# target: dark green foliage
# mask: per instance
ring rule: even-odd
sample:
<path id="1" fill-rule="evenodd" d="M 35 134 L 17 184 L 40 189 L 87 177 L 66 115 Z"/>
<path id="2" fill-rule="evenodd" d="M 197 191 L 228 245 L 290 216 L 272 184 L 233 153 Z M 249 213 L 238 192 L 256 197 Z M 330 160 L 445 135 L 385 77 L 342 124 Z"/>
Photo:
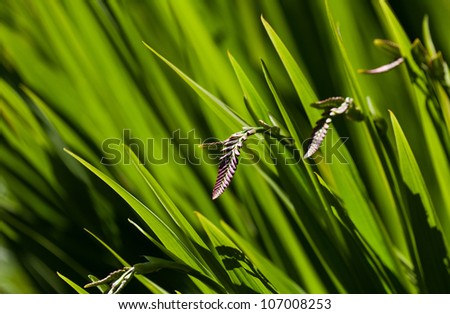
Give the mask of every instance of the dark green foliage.
<path id="1" fill-rule="evenodd" d="M 401 23 L 385 1 L 239 1 L 83 1 L 5 0 L 0 5 L 0 131 L 0 292 L 37 293 L 98 292 L 81 286 L 102 277 L 113 280 L 98 285 L 104 293 L 116 282 L 113 292 L 190 293 L 449 293 L 450 184 L 450 100 L 448 16 L 441 9 L 447 1 L 394 1 L 394 13 L 401 13 Z M 311 158 L 302 159 L 312 130 L 326 108 L 318 110 L 310 105 L 337 95 L 354 98 L 354 110 L 344 111 L 351 119 L 334 119 L 320 148 Z M 239 151 L 239 171 L 222 197 L 211 201 L 211 190 L 218 171 L 217 157 L 231 152 L 222 168 L 235 170 Z M 201 143 L 216 142 L 244 129 L 218 153 L 199 147 Z M 390 40 L 380 41 L 391 54 L 387 57 L 372 44 L 377 37 Z M 358 69 L 369 69 L 395 61 L 369 75 L 358 73 Z M 118 269 L 119 278 L 106 277 Z"/>

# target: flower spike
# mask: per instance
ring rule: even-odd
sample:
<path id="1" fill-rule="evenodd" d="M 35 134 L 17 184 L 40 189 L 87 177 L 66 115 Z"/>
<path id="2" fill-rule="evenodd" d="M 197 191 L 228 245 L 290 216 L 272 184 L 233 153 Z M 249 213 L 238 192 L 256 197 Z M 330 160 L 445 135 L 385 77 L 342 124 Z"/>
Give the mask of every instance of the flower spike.
<path id="1" fill-rule="evenodd" d="M 216 182 L 213 189 L 212 198 L 213 200 L 218 198 L 225 190 L 229 185 L 236 171 L 239 160 L 240 150 L 246 140 L 247 140 L 248 136 L 255 134 L 256 130 L 252 128 L 250 129 L 235 133 L 229 137 L 229 138 L 222 142 L 223 147 L 221 151 L 222 155 L 220 158 L 220 162 Z"/>
<path id="2" fill-rule="evenodd" d="M 217 178 L 213 189 L 212 198 L 214 200 L 218 198 L 227 188 L 230 184 L 236 171 L 239 160 L 240 151 L 248 137 L 257 133 L 264 133 L 278 140 L 288 146 L 293 144 L 293 138 L 286 136 L 280 134 L 280 128 L 277 126 L 272 126 L 259 119 L 260 127 L 244 127 L 242 131 L 234 133 L 230 137 L 223 141 L 206 143 L 200 144 L 200 147 L 203 147 L 211 149 L 221 149 L 221 154 Z"/>
<path id="3" fill-rule="evenodd" d="M 332 97 L 312 104 L 313 108 L 323 109 L 326 111 L 322 114 L 323 118 L 318 121 L 313 131 L 313 137 L 308 149 L 303 158 L 305 159 L 311 157 L 319 148 L 325 138 L 329 127 L 332 122 L 332 117 L 348 113 L 349 110 L 352 109 L 353 103 L 353 99 L 349 97 L 345 98 L 341 97 Z"/>

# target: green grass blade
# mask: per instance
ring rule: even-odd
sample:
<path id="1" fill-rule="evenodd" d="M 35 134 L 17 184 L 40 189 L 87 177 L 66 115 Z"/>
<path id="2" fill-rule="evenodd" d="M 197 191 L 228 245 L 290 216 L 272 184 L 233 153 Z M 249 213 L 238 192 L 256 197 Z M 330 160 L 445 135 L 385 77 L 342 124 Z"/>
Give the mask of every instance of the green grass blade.
<path id="1" fill-rule="evenodd" d="M 311 124 L 314 125 L 315 121 L 320 117 L 320 112 L 310 107 L 309 104 L 316 102 L 318 99 L 307 77 L 300 68 L 288 49 L 267 21 L 261 16 L 262 22 L 287 72 L 302 103 L 307 114 Z"/>
<path id="2" fill-rule="evenodd" d="M 148 186 L 156 196 L 161 203 L 164 208 L 172 219 L 173 219 L 177 226 L 181 228 L 185 234 L 192 238 L 193 241 L 204 248 L 206 248 L 206 245 L 191 225 L 182 214 L 169 196 L 164 190 L 158 182 L 144 166 L 138 158 L 131 149 L 127 146 L 123 146 L 126 153 L 131 157 L 131 161 L 133 165 L 138 171 Z"/>
<path id="3" fill-rule="evenodd" d="M 71 280 L 60 273 L 59 272 L 56 274 L 70 286 L 79 294 L 89 294 L 89 292 L 72 281 Z"/>
<path id="4" fill-rule="evenodd" d="M 140 281 L 149 291 L 153 293 L 164 294 L 168 293 L 167 291 L 163 289 L 153 282 L 144 276 L 142 275 L 135 275 L 136 279 Z M 125 267 L 130 267 L 130 264 L 123 259 L 120 255 L 101 239 L 97 236 L 88 230 L 85 230 L 92 236 L 104 247 Z"/>
<path id="5" fill-rule="evenodd" d="M 253 293 L 270 293 L 274 292 L 269 285 L 265 282 L 263 278 L 259 277 L 257 272 L 254 272 L 253 265 L 249 264 L 240 251 L 228 237 L 208 220 L 205 217 L 198 213 L 197 215 L 214 249 L 216 258 L 221 261 L 222 267 L 226 269 L 236 292 L 239 293 L 247 293 L 251 291 Z"/>
<path id="6" fill-rule="evenodd" d="M 228 55 L 236 75 L 239 81 L 244 94 L 244 96 L 247 100 L 253 111 L 256 115 L 258 117 L 264 121 L 268 121 L 268 115 L 269 111 L 268 107 L 251 82 L 239 64 L 229 51 Z M 254 125 L 258 125 L 258 120 L 253 121 Z"/>
<path id="7" fill-rule="evenodd" d="M 391 254 L 386 248 L 386 234 L 376 226 L 381 224 L 373 207 L 367 200 L 367 192 L 349 153 L 343 147 L 342 152 L 346 160 L 346 164 L 342 164 L 338 162 L 332 164 L 320 163 L 318 166 L 323 176 L 330 180 L 330 184 L 341 199 L 343 199 L 352 218 L 365 237 L 380 255 L 384 261 L 391 269 L 395 269 Z M 304 106 L 304 108 L 312 125 L 314 125 L 320 111 L 312 108 L 308 105 L 318 100 L 306 77 L 298 66 L 290 53 L 276 33 L 264 19 L 262 19 L 265 27 L 279 55 Z M 324 208 L 328 208 L 329 206 L 323 195 L 315 176 L 308 168 L 310 177 L 322 203 Z M 327 221 L 330 226 L 328 230 L 335 230 L 336 234 L 330 238 L 339 237 L 339 231 L 331 226 L 336 225 L 335 218 L 326 213 Z M 330 137 L 324 142 L 327 144 L 331 143 Z M 295 123 L 290 123 L 292 128 Z M 286 111 L 281 108 L 280 112 Z"/>
<path id="8" fill-rule="evenodd" d="M 363 181 L 360 177 L 364 178 L 368 190 L 367 193 L 373 201 L 375 206 L 364 206 L 365 217 L 371 221 L 371 227 L 360 225 L 360 220 L 354 221 L 385 263 L 393 270 L 400 273 L 401 268 L 390 245 L 390 235 L 392 235 L 396 244 L 400 247 L 403 254 L 408 255 L 400 223 L 400 218 L 397 211 L 400 195 L 394 195 L 395 191 L 391 188 L 389 178 L 395 179 L 395 175 L 392 171 L 393 167 L 386 153 L 376 130 L 375 124 L 363 95 L 363 91 L 352 65 L 333 16 L 328 2 L 326 2 L 327 15 L 338 49 L 338 55 L 343 62 L 344 76 L 348 87 L 357 104 L 365 114 L 365 122 L 351 125 L 351 140 L 355 142 L 358 148 L 358 158 L 360 175 L 355 171 L 353 171 L 354 180 L 346 181 L 350 184 Z M 337 186 L 340 196 L 349 193 L 348 184 L 341 181 Z M 361 211 L 357 203 L 352 203 L 351 214 Z M 336 175 L 337 180 L 345 175 Z M 390 234 L 384 230 L 386 225 Z"/>
<path id="9" fill-rule="evenodd" d="M 151 47 L 144 42 L 145 47 L 148 49 L 165 63 L 173 70 L 202 98 L 212 111 L 216 113 L 218 117 L 224 120 L 229 125 L 238 128 L 247 124 L 243 118 L 242 118 L 228 106 L 197 83 L 188 76 L 169 61 Z"/>
<path id="10" fill-rule="evenodd" d="M 427 185 L 436 185 L 436 188 L 429 190 L 430 197 L 433 201 L 446 238 L 450 238 L 450 195 L 447 191 L 448 179 L 450 176 L 450 165 L 447 153 L 442 145 L 441 138 L 430 116 L 430 112 L 427 108 L 430 104 L 428 94 L 434 94 L 435 90 L 429 90 L 424 92 L 421 82 L 427 82 L 427 77 L 416 63 L 411 53 L 411 43 L 393 12 L 386 2 L 380 0 L 380 5 L 382 13 L 383 21 L 394 39 L 399 45 L 401 53 L 408 61 L 408 64 L 414 73 L 414 77 L 406 80 L 406 86 L 410 94 L 412 111 L 417 122 L 413 124 L 407 130 L 408 124 L 403 127 L 406 134 L 413 133 L 418 135 L 410 138 L 411 145 L 413 146 L 414 153 L 420 166 L 426 173 L 425 179 Z M 425 29 L 425 36 L 427 41 L 431 41 L 430 36 Z M 404 68 L 403 73 L 405 77 L 409 77 Z M 444 104 L 434 104 L 439 107 Z M 426 20 L 423 25 L 426 29 Z M 433 45 L 428 42 L 428 46 Z M 427 146 L 427 150 L 422 148 Z"/>
<path id="11" fill-rule="evenodd" d="M 89 230 L 84 230 L 87 232 L 93 237 L 104 247 L 120 262 L 123 266 L 128 267 L 131 265 L 127 263 L 127 262 L 106 243 L 101 239 Z"/>
<path id="12" fill-rule="evenodd" d="M 410 60 L 412 60 L 411 49 L 411 42 L 407 35 L 404 31 L 400 23 L 394 14 L 387 1 L 383 0 L 379 0 L 380 7 L 385 20 L 388 31 L 390 32 L 392 36 L 394 41 L 398 44 L 401 52 L 401 55 L 405 57 Z M 412 68 L 415 72 L 419 72 L 419 69 L 415 63 L 411 63 Z"/>
<path id="13" fill-rule="evenodd" d="M 408 195 L 410 206 L 408 213 L 409 224 L 413 230 L 410 231 L 414 240 L 415 248 L 415 254 L 416 270 L 418 278 L 419 286 L 423 292 L 431 292 L 442 291 L 450 289 L 450 278 L 447 267 L 443 261 L 448 258 L 449 246 L 448 239 L 442 236 L 442 227 L 439 222 L 430 196 L 418 164 L 400 125 L 394 114 L 390 111 L 395 138 L 398 156 L 398 161 L 402 177 L 406 186 L 406 194 Z"/>
<path id="14" fill-rule="evenodd" d="M 393 129 L 395 137 L 396 145 L 398 152 L 398 157 L 400 169 L 403 179 L 413 194 L 419 194 L 425 207 L 429 223 L 432 227 L 436 226 L 435 210 L 419 167 L 412 151 L 398 121 L 393 113 L 390 112 Z"/>
<path id="15" fill-rule="evenodd" d="M 305 293 L 305 291 L 300 287 L 268 260 L 255 250 L 250 244 L 237 234 L 234 230 L 224 223 L 222 225 L 225 231 L 237 246 L 247 256 L 250 261 L 274 287 L 279 293 L 285 294 L 300 293 Z M 313 281 L 308 284 L 313 287 L 312 291 L 320 292 L 324 292 L 322 284 L 315 278 L 311 278 Z"/>
<path id="16" fill-rule="evenodd" d="M 163 244 L 187 264 L 200 271 L 204 271 L 208 274 L 209 273 L 201 262 L 191 250 L 189 247 L 190 245 L 183 240 L 184 236 L 179 234 L 179 230 L 172 230 L 157 216 L 143 204 L 117 183 L 100 171 L 73 153 L 66 150 L 68 153 L 82 164 L 101 179 L 122 197 L 151 228 L 155 233 Z"/>

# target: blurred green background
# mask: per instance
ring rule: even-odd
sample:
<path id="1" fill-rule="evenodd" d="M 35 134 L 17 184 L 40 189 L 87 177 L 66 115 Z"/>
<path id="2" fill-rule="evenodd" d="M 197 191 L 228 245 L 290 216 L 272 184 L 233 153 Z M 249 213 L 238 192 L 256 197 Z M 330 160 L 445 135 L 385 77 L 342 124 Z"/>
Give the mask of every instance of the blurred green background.
<path id="1" fill-rule="evenodd" d="M 279 93 L 301 126 L 300 133 L 306 136 L 312 128 L 306 122 L 297 94 L 259 18 L 262 14 L 284 42 L 307 76 L 319 99 L 335 96 L 348 96 L 349 90 L 323 0 L 170 0 L 86 1 L 2 0 L 0 4 L 1 107 L 0 112 L 0 293 L 67 293 L 73 290 L 55 274 L 59 272 L 81 285 L 87 282 L 87 274 L 105 275 L 120 266 L 116 259 L 83 229 L 89 230 L 105 241 L 131 263 L 142 261 L 142 255 L 165 256 L 157 247 L 145 239 L 126 219 L 140 220 L 125 201 L 63 150 L 68 148 L 114 179 L 150 208 L 161 207 L 158 198 L 146 186 L 135 170 L 124 164 L 101 165 L 104 141 L 111 138 L 123 139 L 123 130 L 130 130 L 131 137 L 126 144 L 154 139 L 137 152 L 140 158 L 170 156 L 167 163 L 146 165 L 189 222 L 197 229 L 202 229 L 194 213 L 198 211 L 217 226 L 222 219 L 283 270 L 288 270 L 291 262 L 274 253 L 283 239 L 269 240 L 277 225 L 260 230 L 261 222 L 270 220 L 270 206 L 284 208 L 280 197 L 254 167 L 242 166 L 231 187 L 220 200 L 212 202 L 210 196 L 217 169 L 213 163 L 182 164 L 183 159 L 206 154 L 196 145 L 207 138 L 224 139 L 242 127 L 235 121 L 226 120 L 209 106 L 166 65 L 144 47 L 145 42 L 247 121 L 251 121 L 251 116 L 244 104 L 242 91 L 226 52 L 236 59 L 266 103 L 274 103 L 261 70 L 260 58 L 267 64 Z M 357 79 L 383 119 L 389 121 L 388 108 L 395 113 L 409 141 L 435 204 L 448 213 L 442 194 L 443 187 L 433 176 L 433 169 L 421 130 L 417 128 L 417 117 L 408 100 L 409 94 L 399 70 L 376 76 L 358 75 Z M 378 1 L 328 0 L 354 70 L 371 68 L 390 62 L 391 58 L 373 45 L 374 38 L 392 38 L 382 20 Z M 434 42 L 447 60 L 450 53 L 448 33 L 450 2 L 446 0 L 388 1 L 411 40 L 422 36 L 422 20 L 427 13 Z M 150 276 L 152 280 L 169 291 L 177 290 L 196 291 L 187 278 L 169 270 L 162 270 Z M 364 170 L 366 156 L 358 153 L 357 142 L 349 141 L 347 145 L 364 182 L 370 191 L 370 171 Z M 350 138 L 354 129 L 341 122 L 339 131 Z M 146 292 L 142 286 L 132 283 L 128 292 Z M 344 290 L 354 292 L 371 290 L 356 286 Z M 376 198 L 381 196 L 371 191 L 376 206 L 381 206 Z M 311 291 L 342 291 L 336 287 Z M 303 284 L 302 279 L 293 274 L 293 280 Z M 306 241 L 303 234 L 297 231 L 301 242 Z M 306 248 L 307 255 L 314 255 L 311 248 Z M 170 145 L 160 139 L 171 139 Z"/>

